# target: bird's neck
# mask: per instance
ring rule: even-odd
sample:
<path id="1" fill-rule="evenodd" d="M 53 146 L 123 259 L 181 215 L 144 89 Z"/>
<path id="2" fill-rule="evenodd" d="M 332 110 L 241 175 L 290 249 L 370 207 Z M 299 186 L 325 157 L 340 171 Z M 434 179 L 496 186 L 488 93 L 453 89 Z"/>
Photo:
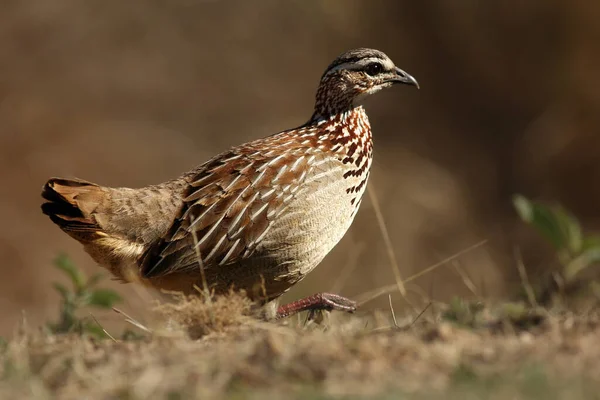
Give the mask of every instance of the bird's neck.
<path id="1" fill-rule="evenodd" d="M 337 111 L 336 113 L 330 114 L 322 114 L 315 111 L 312 116 L 308 124 L 309 125 L 322 126 L 323 124 L 331 126 L 335 125 L 336 126 L 352 128 L 356 125 L 363 125 L 370 129 L 370 124 L 365 109 L 360 105 L 356 106 L 351 106 L 345 109 Z"/>
<path id="2" fill-rule="evenodd" d="M 345 120 L 354 115 L 358 116 L 363 113 L 366 119 L 366 115 L 363 106 L 356 106 L 349 104 L 343 107 L 337 107 L 332 109 L 328 109 L 323 107 L 316 107 L 308 123 L 309 124 L 318 124 L 324 121 L 339 120 Z"/>
<path id="3" fill-rule="evenodd" d="M 354 99 L 361 93 L 358 89 L 353 87 L 353 83 L 341 71 L 339 74 L 327 75 L 322 78 L 316 93 L 314 111 L 313 117 L 327 118 L 350 111 L 355 108 Z"/>
<path id="4" fill-rule="evenodd" d="M 330 144 L 333 150 L 338 150 L 343 151 L 345 147 L 352 146 L 356 146 L 370 154 L 372 147 L 371 127 L 365 109 L 361 106 L 356 106 L 330 116 L 325 117 L 321 116 L 313 117 L 312 125 L 318 128 L 318 138 L 321 142 Z"/>

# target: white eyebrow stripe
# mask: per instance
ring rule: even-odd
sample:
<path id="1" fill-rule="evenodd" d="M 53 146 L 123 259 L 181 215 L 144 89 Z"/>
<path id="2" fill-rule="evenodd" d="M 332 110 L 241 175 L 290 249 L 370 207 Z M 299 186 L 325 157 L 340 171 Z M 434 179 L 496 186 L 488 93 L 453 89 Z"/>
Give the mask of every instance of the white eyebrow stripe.
<path id="1" fill-rule="evenodd" d="M 370 58 L 365 58 L 352 62 L 343 63 L 332 68 L 326 73 L 328 74 L 342 69 L 349 70 L 358 70 L 362 69 L 370 63 L 377 62 L 381 63 L 386 71 L 394 70 L 395 66 L 390 59 L 384 59 L 377 57 L 368 57 Z"/>
<path id="2" fill-rule="evenodd" d="M 377 59 L 378 61 L 382 63 L 383 66 L 386 71 L 393 71 L 395 68 L 395 66 L 393 62 L 388 58 L 386 59 Z"/>

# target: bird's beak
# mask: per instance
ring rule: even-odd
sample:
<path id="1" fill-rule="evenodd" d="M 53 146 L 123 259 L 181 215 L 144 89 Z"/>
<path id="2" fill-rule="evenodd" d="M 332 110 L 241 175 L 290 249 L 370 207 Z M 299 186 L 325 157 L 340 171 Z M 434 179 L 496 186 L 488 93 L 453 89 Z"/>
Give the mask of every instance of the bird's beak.
<path id="1" fill-rule="evenodd" d="M 397 67 L 395 68 L 396 76 L 390 80 L 394 83 L 398 83 L 411 85 L 416 86 L 418 90 L 419 89 L 419 85 L 417 81 L 414 77 Z"/>

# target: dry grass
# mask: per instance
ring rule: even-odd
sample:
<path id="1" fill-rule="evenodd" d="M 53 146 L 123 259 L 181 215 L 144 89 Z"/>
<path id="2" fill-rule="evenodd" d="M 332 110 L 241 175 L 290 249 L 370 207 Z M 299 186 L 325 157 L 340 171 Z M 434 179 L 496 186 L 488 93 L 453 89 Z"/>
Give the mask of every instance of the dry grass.
<path id="1" fill-rule="evenodd" d="M 351 316 L 333 313 L 325 324 L 279 324 L 256 321 L 247 317 L 248 305 L 240 296 L 217 298 L 209 305 L 198 299 L 181 298 L 178 303 L 160 306 L 157 321 L 168 322 L 169 330 L 153 326 L 152 333 L 136 339 L 99 340 L 77 335 L 56 336 L 33 330 L 23 324 L 2 351 L 0 363 L 0 398 L 32 397 L 39 398 L 121 398 L 132 399 L 159 398 L 261 398 L 266 395 L 277 398 L 310 398 L 357 397 L 396 398 L 400 393 L 409 398 L 594 398 L 600 385 L 600 320 L 596 313 L 554 315 L 506 305 L 497 308 L 467 307 L 464 303 L 449 305 L 439 316 L 424 316 L 402 329 L 396 328 L 388 315 Z"/>
<path id="2" fill-rule="evenodd" d="M 255 321 L 250 316 L 252 303 L 240 293 L 233 292 L 226 296 L 218 296 L 207 301 L 201 296 L 185 296 L 179 293 L 174 293 L 174 302 L 160 303 L 153 310 L 164 320 L 169 321 L 170 329 L 185 332 L 192 339 L 198 339 L 212 332 L 225 332 L 231 328 L 235 328 L 244 323 L 248 324 Z"/>

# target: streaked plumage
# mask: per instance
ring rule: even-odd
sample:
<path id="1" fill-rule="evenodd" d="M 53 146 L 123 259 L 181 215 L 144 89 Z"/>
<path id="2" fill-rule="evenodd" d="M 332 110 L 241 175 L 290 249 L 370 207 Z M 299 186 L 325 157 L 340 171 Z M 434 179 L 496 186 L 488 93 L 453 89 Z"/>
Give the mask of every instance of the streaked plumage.
<path id="1" fill-rule="evenodd" d="M 199 251 L 209 287 L 217 293 L 227 292 L 230 288 L 244 289 L 251 298 L 262 304 L 274 300 L 309 273 L 341 239 L 354 219 L 367 183 L 372 157 L 371 129 L 364 108 L 357 103 L 361 98 L 396 83 L 417 84 L 413 78 L 396 67 L 384 53 L 370 49 L 356 49 L 343 54 L 330 65 L 322 77 L 317 93 L 314 114 L 305 125 L 238 146 L 220 154 L 177 179 L 141 189 L 107 188 L 80 180 L 52 179 L 44 186 L 42 211 L 67 233 L 81 242 L 93 258 L 123 281 L 140 281 L 153 287 L 192 293 L 194 284 L 200 286 L 200 265 L 197 255 Z M 278 316 L 285 316 L 303 309 L 318 307 L 332 309 L 341 297 L 326 294 L 311 302 L 300 302 L 280 308 Z M 351 311 L 354 307 L 341 304 L 339 308 Z"/>

